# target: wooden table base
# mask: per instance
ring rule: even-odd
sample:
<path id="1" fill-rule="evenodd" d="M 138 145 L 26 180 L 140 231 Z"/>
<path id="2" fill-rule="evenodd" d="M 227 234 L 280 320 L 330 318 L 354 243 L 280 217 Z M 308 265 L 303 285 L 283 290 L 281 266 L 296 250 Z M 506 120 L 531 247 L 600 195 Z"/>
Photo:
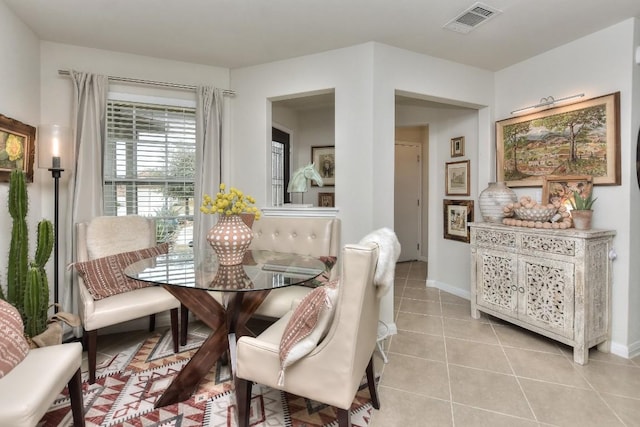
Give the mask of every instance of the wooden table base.
<path id="1" fill-rule="evenodd" d="M 182 369 L 159 399 L 154 403 L 156 408 L 165 406 L 186 400 L 191 396 L 201 380 L 221 357 L 226 354 L 230 347 L 229 336 L 238 338 L 244 335 L 254 335 L 245 325 L 255 311 L 268 295 L 269 291 L 241 292 L 234 292 L 227 310 L 210 295 L 207 291 L 202 289 L 165 285 L 164 289 L 173 295 L 211 329 L 211 333 L 190 360 Z"/>

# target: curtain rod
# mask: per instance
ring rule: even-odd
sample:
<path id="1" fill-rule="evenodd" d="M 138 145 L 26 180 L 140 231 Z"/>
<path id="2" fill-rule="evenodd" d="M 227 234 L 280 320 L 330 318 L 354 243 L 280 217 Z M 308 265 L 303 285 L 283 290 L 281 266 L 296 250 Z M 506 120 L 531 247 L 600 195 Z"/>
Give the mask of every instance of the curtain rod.
<path id="1" fill-rule="evenodd" d="M 196 85 L 190 85 L 174 83 L 163 82 L 147 80 L 130 78 L 113 76 L 107 76 L 109 81 L 132 83 L 144 85 L 180 89 L 192 91 L 196 90 Z M 222 91 L 224 95 L 235 96 L 235 91 L 226 89 Z M 67 70 L 58 70 L 58 75 L 69 76 L 70 72 Z"/>

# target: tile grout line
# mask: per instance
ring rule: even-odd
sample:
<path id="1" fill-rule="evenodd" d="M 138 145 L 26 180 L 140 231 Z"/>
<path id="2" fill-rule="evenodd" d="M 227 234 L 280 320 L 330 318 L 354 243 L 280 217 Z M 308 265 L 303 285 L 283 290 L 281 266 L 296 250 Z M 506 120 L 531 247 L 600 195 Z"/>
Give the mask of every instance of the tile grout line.
<path id="1" fill-rule="evenodd" d="M 533 408 L 521 383 L 519 378 L 516 374 L 515 370 L 507 354 L 500 338 L 495 329 L 495 326 L 492 324 L 490 324 L 492 330 L 498 341 L 501 350 L 513 375 L 528 406 L 534 418 L 534 422 L 540 422 Z"/>
<path id="2" fill-rule="evenodd" d="M 457 426 L 456 425 L 455 416 L 454 417 L 453 396 L 451 378 L 448 355 L 447 346 L 447 342 L 444 329 L 444 322 L 443 317 L 441 314 L 442 335 L 444 351 L 446 372 L 447 372 L 447 379 L 449 391 L 449 401 L 452 424 L 453 427 Z M 442 301 L 441 292 L 439 289 L 438 293 L 438 297 L 440 306 L 440 311 L 442 315 Z"/>

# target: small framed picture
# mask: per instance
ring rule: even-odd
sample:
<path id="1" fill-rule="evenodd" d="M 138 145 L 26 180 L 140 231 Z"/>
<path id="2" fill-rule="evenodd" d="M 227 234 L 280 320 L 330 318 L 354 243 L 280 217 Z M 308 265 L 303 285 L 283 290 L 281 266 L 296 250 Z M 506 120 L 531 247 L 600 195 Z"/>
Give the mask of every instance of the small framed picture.
<path id="1" fill-rule="evenodd" d="M 334 194 L 333 192 L 323 192 L 318 194 L 318 206 L 321 207 L 335 207 L 335 203 Z"/>
<path id="2" fill-rule="evenodd" d="M 445 178 L 445 193 L 448 197 L 449 195 L 470 196 L 470 160 L 465 161 L 451 162 L 446 163 Z"/>
<path id="3" fill-rule="evenodd" d="M 322 179 L 324 186 L 335 186 L 335 146 L 313 146 L 311 149 L 311 160 Z M 312 186 L 317 186 L 317 184 L 312 181 Z"/>
<path id="4" fill-rule="evenodd" d="M 35 127 L 23 123 L 0 114 L 0 182 L 8 182 L 12 170 L 17 169 L 25 172 L 27 182 L 33 182 L 36 129 Z"/>
<path id="5" fill-rule="evenodd" d="M 469 243 L 470 239 L 470 233 L 468 224 L 474 220 L 474 200 L 452 200 L 444 199 L 444 239 L 456 240 Z"/>
<path id="6" fill-rule="evenodd" d="M 593 186 L 593 178 L 589 175 L 567 175 L 565 176 L 545 176 L 543 182 L 542 203 L 546 204 L 558 202 L 570 208 L 571 202 L 574 198 L 574 191 L 576 191 L 583 197 L 588 197 L 591 193 Z"/>
<path id="7" fill-rule="evenodd" d="M 450 142 L 451 148 L 451 157 L 459 157 L 464 156 L 465 151 L 464 150 L 464 146 L 465 140 L 464 136 L 459 136 L 461 137 L 452 138 Z"/>

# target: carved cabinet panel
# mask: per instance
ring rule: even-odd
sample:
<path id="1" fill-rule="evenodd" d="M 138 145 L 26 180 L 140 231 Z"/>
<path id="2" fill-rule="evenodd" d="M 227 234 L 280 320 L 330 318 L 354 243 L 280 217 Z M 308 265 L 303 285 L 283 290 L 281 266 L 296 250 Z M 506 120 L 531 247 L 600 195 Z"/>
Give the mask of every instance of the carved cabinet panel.
<path id="1" fill-rule="evenodd" d="M 557 231 L 519 228 L 487 223 L 473 223 L 471 227 L 471 309 L 473 318 L 478 318 L 481 311 L 552 338 L 574 347 L 574 360 L 582 365 L 587 362 L 589 348 L 597 344 L 602 351 L 608 351 L 610 335 L 609 314 L 611 287 L 611 262 L 608 257 L 614 235 L 614 231 L 592 230 L 588 231 L 566 230 Z"/>

